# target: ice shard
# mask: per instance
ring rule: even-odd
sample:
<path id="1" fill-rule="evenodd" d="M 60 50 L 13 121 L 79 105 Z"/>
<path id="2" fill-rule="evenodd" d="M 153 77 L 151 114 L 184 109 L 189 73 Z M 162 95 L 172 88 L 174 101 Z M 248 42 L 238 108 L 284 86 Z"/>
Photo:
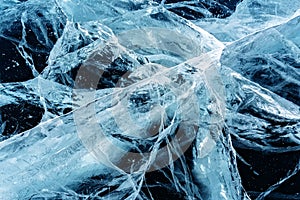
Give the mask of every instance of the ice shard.
<path id="1" fill-rule="evenodd" d="M 230 45 L 224 50 L 224 54 L 222 60 L 222 64 L 231 68 L 240 73 L 245 77 L 253 81 L 285 98 L 298 105 L 300 104 L 299 100 L 300 94 L 300 86 L 299 55 L 300 39 L 297 33 L 300 31 L 299 16 L 296 16 L 287 22 L 281 25 L 269 28 L 240 40 Z"/>

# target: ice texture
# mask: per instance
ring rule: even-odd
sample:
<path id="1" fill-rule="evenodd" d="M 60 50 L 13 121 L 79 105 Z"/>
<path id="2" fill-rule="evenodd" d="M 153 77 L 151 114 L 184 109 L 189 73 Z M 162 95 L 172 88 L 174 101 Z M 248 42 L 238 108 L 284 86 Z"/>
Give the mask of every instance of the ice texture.
<path id="1" fill-rule="evenodd" d="M 107 200 L 132 199 L 200 199 L 204 200 L 273 199 L 299 199 L 300 141 L 300 57 L 300 24 L 300 3 L 296 0 L 287 3 L 279 0 L 187 1 L 173 0 L 154 1 L 136 0 L 55 0 L 46 2 L 35 0 L 4 0 L 0 5 L 0 117 L 0 199 L 103 199 Z"/>

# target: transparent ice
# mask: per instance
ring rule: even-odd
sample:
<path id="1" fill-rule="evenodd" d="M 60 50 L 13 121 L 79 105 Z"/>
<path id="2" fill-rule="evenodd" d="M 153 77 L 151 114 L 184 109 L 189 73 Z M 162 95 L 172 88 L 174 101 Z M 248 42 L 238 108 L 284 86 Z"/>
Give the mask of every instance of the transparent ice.
<path id="1" fill-rule="evenodd" d="M 12 200 L 19 199 L 159 199 L 157 192 L 163 188 L 171 198 L 212 200 L 225 199 L 250 199 L 242 184 L 237 165 L 237 158 L 243 160 L 233 147 L 269 152 L 300 152 L 300 70 L 300 22 L 300 1 L 290 1 L 291 6 L 280 0 L 245 0 L 238 4 L 236 11 L 226 19 L 215 18 L 207 9 L 198 9 L 206 18 L 190 20 L 186 19 L 169 10 L 184 7 L 192 8 L 196 1 L 176 3 L 138 0 L 134 1 L 60 0 L 45 2 L 33 0 L 23 2 L 15 0 L 4 0 L 0 5 L 2 12 L 1 18 L 0 36 L 15 44 L 32 76 L 29 80 L 9 81 L 5 73 L 1 73 L 0 98 L 0 199 Z M 11 106 L 23 107 L 24 102 L 31 106 L 24 122 L 14 118 L 8 121 L 3 112 L 11 112 Z M 263 199 L 300 170 L 300 160 L 295 168 L 259 195 L 257 199 Z M 21 21 L 17 26 L 22 29 L 22 35 L 12 35 L 5 30 L 12 25 L 11 19 L 17 19 Z M 46 67 L 33 62 L 34 56 L 49 51 Z M 30 109 L 40 110 L 40 118 L 37 124 L 26 120 L 32 118 Z M 32 123 L 28 128 L 24 123 Z M 152 182 L 151 176 L 157 176 Z M 31 40 L 32 34 L 36 40 Z"/>

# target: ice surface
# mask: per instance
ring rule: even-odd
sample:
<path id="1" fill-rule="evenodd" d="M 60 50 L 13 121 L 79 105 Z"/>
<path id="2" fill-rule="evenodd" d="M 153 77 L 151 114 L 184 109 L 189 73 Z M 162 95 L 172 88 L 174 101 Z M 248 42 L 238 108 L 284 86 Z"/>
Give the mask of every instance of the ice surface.
<path id="1" fill-rule="evenodd" d="M 300 64 L 300 48 L 300 36 L 296 33 L 300 31 L 300 25 L 299 23 L 300 15 L 283 24 L 267 29 L 244 38 L 228 46 L 224 51 L 222 62 L 223 65 L 233 68 L 236 72 L 240 73 L 245 77 L 272 91 L 298 105 L 300 105 L 299 99 L 300 97 L 300 80 L 299 82 L 300 72 L 299 68 Z"/>
<path id="2" fill-rule="evenodd" d="M 300 110 L 299 106 L 300 86 L 299 65 L 300 61 L 299 12 L 300 6 L 299 1 L 262 0 L 226 1 L 168 1 L 121 0 L 101 1 L 93 0 L 29 1 L 5 0 L 0 3 L 0 48 L 0 199 L 129 199 L 253 199 L 297 199 L 299 195 Z"/>
<path id="3" fill-rule="evenodd" d="M 33 129 L 6 140 L 2 145 L 1 165 L 5 166 L 1 170 L 2 186 L 8 181 L 14 184 L 2 187 L 1 194 L 11 199 L 17 198 L 25 199 L 45 189 L 56 191 L 66 186 L 73 187 L 76 182 L 94 175 L 101 175 L 111 171 L 111 176 L 121 180 L 122 182 L 106 180 L 100 184 L 115 186 L 117 191 L 122 189 L 123 193 L 112 192 L 104 196 L 105 199 L 117 199 L 127 195 L 131 198 L 142 198 L 144 194 L 136 188 L 140 183 L 141 179 L 150 168 L 159 169 L 170 164 L 169 169 L 177 188 L 188 195 L 194 195 L 198 198 L 206 198 L 219 199 L 224 196 L 230 199 L 239 199 L 242 194 L 242 190 L 237 173 L 231 174 L 230 169 L 236 171 L 235 165 L 226 159 L 230 157 L 231 145 L 227 135 L 223 135 L 218 126 L 222 126 L 223 117 L 221 108 L 214 108 L 217 104 L 221 105 L 219 97 L 214 95 L 217 89 L 206 76 L 210 76 L 216 61 L 207 63 L 208 54 L 191 61 L 172 68 L 168 68 L 159 74 L 117 91 L 97 99 L 93 102 L 83 106 L 71 113 L 42 123 Z M 128 152 L 118 148 L 139 149 L 152 141 L 154 146 L 149 157 L 145 153 L 137 166 L 120 160 Z M 191 149 L 194 162 L 189 166 L 184 165 L 185 157 L 180 157 L 178 161 L 182 169 L 175 169 L 172 160 L 176 155 L 181 156 L 182 147 L 176 145 L 195 142 L 196 146 Z M 131 100 L 138 97 L 128 95 L 139 95 L 139 91 L 160 90 L 160 96 L 152 98 L 152 107 L 142 108 Z M 171 146 L 167 146 L 167 151 L 158 148 L 163 141 L 169 140 L 167 136 L 176 133 L 176 126 L 179 131 L 179 143 L 170 141 Z M 138 135 L 144 130 L 152 127 L 155 122 L 159 128 L 158 135 Z M 125 114 L 130 114 L 134 117 L 138 117 L 139 125 L 124 123 Z M 201 194 L 196 182 L 207 188 L 205 193 Z M 108 134 L 116 141 L 115 145 L 104 136 Z M 126 103 L 134 106 L 127 112 Z M 94 152 L 95 158 L 90 155 L 87 150 Z M 185 177 L 181 173 L 190 174 L 191 178 Z M 185 178 L 185 184 L 176 181 Z M 120 96 L 130 96 L 119 101 Z M 140 138 L 150 138 L 143 142 Z M 141 109 L 149 109 L 146 113 Z M 99 149 L 99 144 L 105 145 Z M 128 180 L 132 184 L 125 184 Z M 11 166 L 18 162 L 16 167 Z M 215 170 L 213 166 L 219 166 Z M 168 162 L 161 166 L 164 161 Z M 22 145 L 17 147 L 16 143 Z M 193 71 L 190 64 L 193 64 Z M 128 143 L 128 139 L 133 142 Z M 222 170 L 221 175 L 218 170 Z M 29 185 L 24 188 L 24 184 Z M 192 181 L 193 176 L 196 180 Z M 170 156 L 170 152 L 174 151 Z"/>
<path id="4" fill-rule="evenodd" d="M 238 3 L 236 10 L 230 17 L 223 19 L 217 19 L 215 18 L 203 20 L 198 20 L 194 23 L 211 33 L 221 41 L 227 42 L 231 42 L 237 40 L 255 32 L 260 31 L 266 28 L 283 23 L 289 18 L 293 16 L 295 12 L 300 8 L 300 2 L 297 0 L 293 0 L 286 3 L 280 0 L 243 0 L 239 5 Z"/>

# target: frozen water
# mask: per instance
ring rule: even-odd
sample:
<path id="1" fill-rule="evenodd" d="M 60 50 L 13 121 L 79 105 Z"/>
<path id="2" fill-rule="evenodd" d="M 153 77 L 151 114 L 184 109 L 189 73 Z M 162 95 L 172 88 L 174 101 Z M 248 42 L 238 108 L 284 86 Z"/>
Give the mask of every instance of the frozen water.
<path id="1" fill-rule="evenodd" d="M 260 31 L 266 28 L 283 23 L 288 19 L 293 16 L 300 6 L 300 2 L 296 0 L 289 1 L 289 3 L 285 3 L 280 0 L 243 0 L 237 7 L 235 12 L 229 17 L 224 19 L 217 19 L 215 18 L 203 20 L 198 20 L 194 23 L 211 33 L 217 38 L 221 41 L 227 42 L 231 42 L 237 40 L 255 32 Z"/>
<path id="2" fill-rule="evenodd" d="M 300 86 L 299 65 L 300 61 L 299 12 L 300 6 L 299 1 L 284 2 L 279 0 L 209 1 L 165 1 L 123 0 L 119 1 L 67 0 L 45 2 L 34 0 L 21 1 L 15 0 L 4 0 L 0 5 L 1 12 L 0 21 L 0 176 L 0 199 L 129 199 L 229 199 L 299 199 L 300 139 L 300 110 L 299 106 Z M 268 162 L 274 157 L 277 161 L 262 167 L 264 161 L 257 159 L 261 156 Z M 287 154 L 286 160 L 278 161 Z"/>

